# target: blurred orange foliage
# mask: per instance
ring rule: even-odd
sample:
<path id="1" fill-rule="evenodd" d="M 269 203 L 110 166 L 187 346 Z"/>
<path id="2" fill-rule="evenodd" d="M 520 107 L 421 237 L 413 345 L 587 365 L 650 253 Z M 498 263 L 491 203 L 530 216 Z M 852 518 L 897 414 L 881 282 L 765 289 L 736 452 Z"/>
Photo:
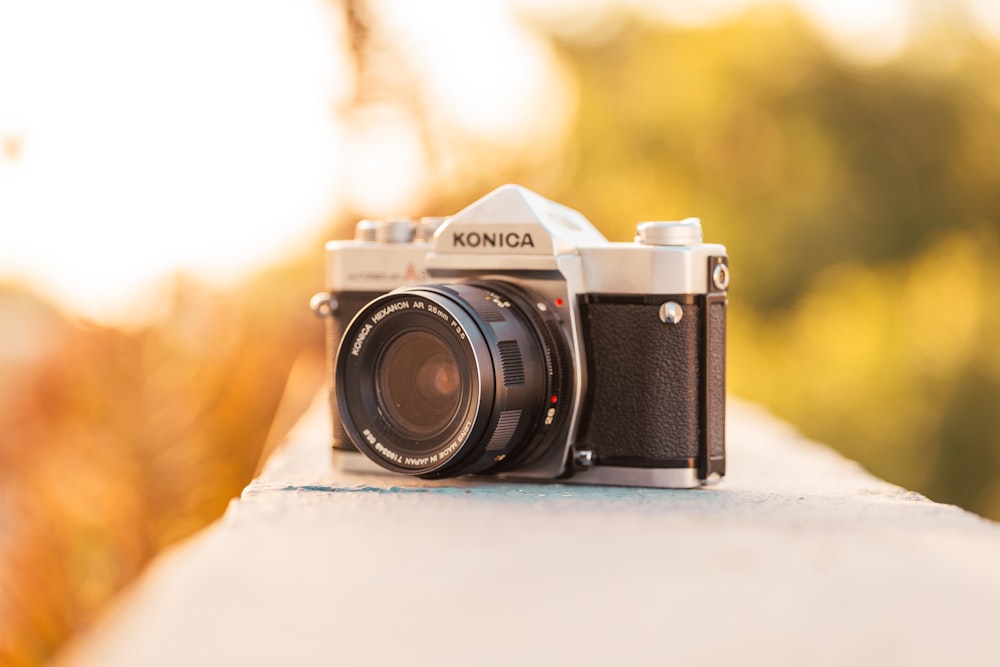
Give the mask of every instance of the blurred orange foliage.
<path id="1" fill-rule="evenodd" d="M 233 293 L 218 293 L 178 278 L 164 321 L 136 331 L 122 331 L 71 321 L 21 289 L 0 290 L 0 325 L 5 335 L 4 355 L 0 360 L 0 483 L 0 559 L 6 566 L 0 572 L 0 665 L 31 665 L 47 659 L 63 639 L 90 621 L 100 604 L 132 578 L 158 549 L 189 535 L 220 514 L 252 476 L 283 394 L 285 411 L 300 413 L 323 381 L 323 329 L 308 313 L 306 290 L 321 272 L 317 261 L 301 261 L 269 271 Z M 298 359 L 296 385 L 284 382 Z"/>

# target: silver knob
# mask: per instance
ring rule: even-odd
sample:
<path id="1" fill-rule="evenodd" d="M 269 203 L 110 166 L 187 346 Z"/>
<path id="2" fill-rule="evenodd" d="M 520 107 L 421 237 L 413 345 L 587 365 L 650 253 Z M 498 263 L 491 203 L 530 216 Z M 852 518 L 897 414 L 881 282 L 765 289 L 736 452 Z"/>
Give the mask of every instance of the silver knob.
<path id="1" fill-rule="evenodd" d="M 684 246 L 700 244 L 703 240 L 700 219 L 691 217 L 681 221 L 656 221 L 644 222 L 638 225 L 635 241 L 644 245 L 663 246 Z"/>
<path id="2" fill-rule="evenodd" d="M 444 217 L 422 217 L 417 225 L 416 236 L 417 240 L 429 241 L 433 238 L 434 234 L 446 218 Z"/>
<path id="3" fill-rule="evenodd" d="M 339 307 L 338 301 L 332 293 L 326 292 L 322 292 L 314 295 L 310 301 L 310 308 L 317 317 L 324 318 L 333 316 L 337 311 Z"/>
<path id="4" fill-rule="evenodd" d="M 575 464 L 578 469 L 582 469 L 591 468 L 595 462 L 594 452 L 591 450 L 577 450 L 574 452 L 573 459 Z"/>
<path id="5" fill-rule="evenodd" d="M 359 241 L 370 242 L 374 242 L 376 239 L 376 232 L 377 228 L 380 223 L 376 220 L 365 219 L 358 222 L 355 229 L 355 239 Z"/>
<path id="6" fill-rule="evenodd" d="M 380 222 L 376 229 L 376 240 L 385 243 L 408 243 L 412 241 L 414 236 L 414 225 L 413 221 L 407 218 L 398 218 L 385 220 Z"/>
<path id="7" fill-rule="evenodd" d="M 672 301 L 669 301 L 661 304 L 659 311 L 659 317 L 661 321 L 667 324 L 676 324 L 680 322 L 683 317 L 683 309 L 680 304 Z"/>
<path id="8" fill-rule="evenodd" d="M 724 291 L 728 288 L 730 279 L 730 274 L 728 266 L 722 263 L 718 263 L 714 269 L 712 275 L 714 286 L 719 290 Z"/>

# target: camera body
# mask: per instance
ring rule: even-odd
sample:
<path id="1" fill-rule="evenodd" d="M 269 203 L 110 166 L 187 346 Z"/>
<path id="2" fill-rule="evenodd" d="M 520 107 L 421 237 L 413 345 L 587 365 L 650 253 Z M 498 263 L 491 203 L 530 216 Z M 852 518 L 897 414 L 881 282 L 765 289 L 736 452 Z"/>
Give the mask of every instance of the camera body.
<path id="1" fill-rule="evenodd" d="M 451 217 L 359 222 L 354 240 L 329 242 L 326 247 L 327 291 L 314 296 L 312 309 L 327 320 L 332 379 L 330 395 L 335 466 L 352 471 L 382 470 L 431 478 L 470 474 L 611 485 L 686 488 L 713 482 L 725 474 L 725 362 L 728 260 L 724 246 L 703 243 L 698 220 L 640 223 L 634 243 L 610 243 L 580 214 L 517 185 L 500 187 Z"/>

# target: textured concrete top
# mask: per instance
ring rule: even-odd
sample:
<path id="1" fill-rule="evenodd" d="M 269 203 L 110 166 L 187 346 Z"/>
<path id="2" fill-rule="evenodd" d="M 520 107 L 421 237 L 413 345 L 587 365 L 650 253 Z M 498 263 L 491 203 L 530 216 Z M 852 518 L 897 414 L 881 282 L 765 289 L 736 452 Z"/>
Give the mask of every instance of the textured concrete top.
<path id="1" fill-rule="evenodd" d="M 758 409 L 732 400 L 728 417 L 729 476 L 717 487 L 684 491 L 470 481 L 432 482 L 388 476 L 356 477 L 335 473 L 330 465 L 325 404 L 318 400 L 263 472 L 215 525 L 158 559 L 98 626 L 62 657 L 69 666 L 328 665 L 369 664 L 595 664 L 884 665 L 1000 664 L 1000 527 L 954 507 L 940 505 L 879 480 L 825 448 L 809 442 Z"/>

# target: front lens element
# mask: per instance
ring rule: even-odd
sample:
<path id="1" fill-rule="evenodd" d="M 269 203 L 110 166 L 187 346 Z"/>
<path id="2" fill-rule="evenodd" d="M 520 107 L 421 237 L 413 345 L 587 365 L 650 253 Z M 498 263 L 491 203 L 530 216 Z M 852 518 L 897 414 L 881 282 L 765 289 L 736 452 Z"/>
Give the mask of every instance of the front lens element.
<path id="1" fill-rule="evenodd" d="M 401 433 L 413 439 L 425 439 L 439 434 L 450 424 L 460 407 L 461 385 L 458 359 L 441 338 L 426 331 L 417 330 L 404 333 L 387 345 L 376 366 L 376 386 L 380 407 L 389 423 Z"/>

